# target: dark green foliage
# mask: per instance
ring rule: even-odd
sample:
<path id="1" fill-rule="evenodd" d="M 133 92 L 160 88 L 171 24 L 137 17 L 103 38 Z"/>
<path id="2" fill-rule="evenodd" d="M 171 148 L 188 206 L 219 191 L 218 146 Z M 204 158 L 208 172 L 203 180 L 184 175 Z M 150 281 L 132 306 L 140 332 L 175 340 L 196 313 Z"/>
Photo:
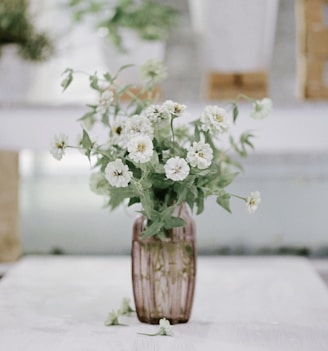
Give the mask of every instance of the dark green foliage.
<path id="1" fill-rule="evenodd" d="M 28 10 L 28 2 L 25 0 L 0 0 L 0 51 L 2 45 L 9 44 L 17 44 L 19 48 L 19 54 L 24 60 L 39 61 L 44 61 L 50 58 L 50 57 L 54 52 L 54 46 L 52 40 L 43 32 L 37 31 L 33 24 L 33 19 L 29 17 Z"/>

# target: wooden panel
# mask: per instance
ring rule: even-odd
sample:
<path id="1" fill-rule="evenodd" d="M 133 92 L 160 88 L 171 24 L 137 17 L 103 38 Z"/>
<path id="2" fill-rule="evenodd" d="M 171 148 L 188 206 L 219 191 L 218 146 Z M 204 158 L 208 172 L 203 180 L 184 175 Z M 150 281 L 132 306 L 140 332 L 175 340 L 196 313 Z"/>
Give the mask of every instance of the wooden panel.
<path id="1" fill-rule="evenodd" d="M 309 26 L 318 25 L 316 24 L 322 25 L 324 22 L 324 1 L 322 0 L 305 0 L 300 2 L 304 4 L 304 12 L 305 16 L 304 18 L 306 25 L 311 25 Z"/>
<path id="2" fill-rule="evenodd" d="M 266 72 L 259 71 L 257 72 L 242 72 L 244 73 L 236 72 L 225 73 L 219 72 L 212 72 L 208 74 L 206 84 L 206 98 L 212 100 L 225 100 L 234 99 L 239 94 L 244 94 L 257 99 L 267 96 L 267 76 Z"/>
<path id="3" fill-rule="evenodd" d="M 325 67 L 325 63 L 321 60 L 307 59 L 306 62 L 306 80 L 307 82 L 311 82 L 315 81 L 321 83 L 319 84 L 323 85 L 323 79 Z"/>
<path id="4" fill-rule="evenodd" d="M 18 152 L 0 151 L 0 262 L 7 262 L 16 260 L 20 253 L 20 243 L 18 229 L 19 212 L 18 191 L 19 187 Z"/>
<path id="5" fill-rule="evenodd" d="M 324 14 L 325 8 L 328 4 L 326 0 L 297 0 L 296 5 L 297 37 L 298 50 L 297 65 L 297 79 L 298 91 L 301 98 L 310 99 L 328 99 L 327 93 L 328 87 L 324 84 L 325 66 L 328 57 L 328 28 L 324 22 Z"/>
<path id="6" fill-rule="evenodd" d="M 308 31 L 307 36 L 307 50 L 308 54 L 312 57 L 316 57 L 324 59 L 328 59 L 328 28 L 322 27 L 321 29 Z"/>

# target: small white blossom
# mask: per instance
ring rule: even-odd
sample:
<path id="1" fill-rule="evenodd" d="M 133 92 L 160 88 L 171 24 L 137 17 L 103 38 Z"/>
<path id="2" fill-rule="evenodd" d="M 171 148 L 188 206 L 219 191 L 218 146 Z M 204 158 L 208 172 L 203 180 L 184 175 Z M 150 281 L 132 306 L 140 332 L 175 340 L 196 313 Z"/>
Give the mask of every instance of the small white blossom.
<path id="1" fill-rule="evenodd" d="M 207 131 L 208 131 L 213 135 L 227 131 L 229 126 L 228 121 L 228 114 L 224 108 L 221 108 L 217 106 L 207 106 L 204 111 L 201 115 L 202 130 Z"/>
<path id="2" fill-rule="evenodd" d="M 95 172 L 91 174 L 89 178 L 89 186 L 92 192 L 93 192 L 99 195 L 104 195 L 108 194 L 108 182 L 105 177 L 105 174 L 101 172 Z"/>
<path id="3" fill-rule="evenodd" d="M 144 333 L 137 333 L 139 334 L 149 336 L 174 336 L 173 328 L 170 323 L 166 318 L 161 318 L 159 321 L 159 328 L 158 332 L 152 334 Z"/>
<path id="4" fill-rule="evenodd" d="M 168 100 L 163 103 L 162 108 L 163 110 L 168 112 L 174 118 L 182 116 L 186 108 L 186 106 L 182 104 L 180 104 L 171 100 Z"/>
<path id="5" fill-rule="evenodd" d="M 253 214 L 257 209 L 257 208 L 261 201 L 260 192 L 258 191 L 254 192 L 251 192 L 251 195 L 247 198 L 246 205 L 247 209 L 250 214 Z"/>
<path id="6" fill-rule="evenodd" d="M 177 156 L 172 158 L 171 158 L 165 163 L 164 167 L 165 173 L 167 178 L 176 181 L 181 181 L 185 179 L 189 174 L 190 168 L 187 163 L 185 159 L 184 159 Z"/>
<path id="7" fill-rule="evenodd" d="M 193 142 L 192 146 L 188 149 L 187 157 L 187 161 L 190 165 L 194 167 L 198 167 L 200 169 L 204 169 L 208 168 L 211 164 L 213 157 L 213 151 L 210 146 L 210 145 L 201 141 L 199 142 Z"/>
<path id="8" fill-rule="evenodd" d="M 55 159 L 60 160 L 61 160 L 65 153 L 65 150 L 67 146 L 68 141 L 68 137 L 67 136 L 63 134 L 58 134 L 60 135 L 55 135 L 52 142 L 51 142 L 49 151 L 50 153 Z"/>
<path id="9" fill-rule="evenodd" d="M 126 120 L 125 120 L 121 118 L 117 118 L 111 125 L 111 129 L 112 135 L 111 144 L 115 145 L 115 144 L 123 147 L 126 143 L 124 129 L 125 131 L 125 126 Z"/>
<path id="10" fill-rule="evenodd" d="M 144 163 L 148 162 L 151 158 L 153 154 L 153 146 L 152 141 L 149 136 L 145 135 L 140 135 L 133 137 L 128 143 L 127 149 L 128 149 L 130 159 L 136 162 Z"/>
<path id="11" fill-rule="evenodd" d="M 149 80 L 153 82 L 159 82 L 164 80 L 167 76 L 167 71 L 165 66 L 163 62 L 156 60 L 153 59 L 149 60 L 144 64 L 140 67 L 140 72 L 142 79 L 147 80 Z"/>
<path id="12" fill-rule="evenodd" d="M 264 98 L 261 100 L 257 100 L 253 102 L 253 110 L 250 115 L 251 118 L 259 120 L 259 119 L 263 119 L 269 115 L 271 113 L 272 109 L 272 100 L 269 98 Z"/>
<path id="13" fill-rule="evenodd" d="M 166 109 L 159 105 L 151 105 L 145 110 L 144 115 L 153 123 L 159 123 L 169 121 L 170 116 L 170 112 Z"/>
<path id="14" fill-rule="evenodd" d="M 116 159 L 115 161 L 109 162 L 105 169 L 105 176 L 110 185 L 114 187 L 127 187 L 132 177 L 132 173 L 129 169 L 127 165 L 124 165 L 121 159 Z"/>
<path id="15" fill-rule="evenodd" d="M 127 121 L 125 125 L 124 132 L 125 136 L 128 140 L 135 136 L 142 134 L 143 135 L 147 135 L 152 139 L 154 134 L 154 130 L 150 121 L 146 116 L 142 115 L 135 115 L 130 118 Z"/>
<path id="16" fill-rule="evenodd" d="M 96 111 L 100 114 L 104 114 L 113 101 L 114 96 L 112 91 L 108 89 L 105 89 L 107 90 L 102 91 L 99 98 L 98 105 Z"/>
<path id="17" fill-rule="evenodd" d="M 119 322 L 118 318 L 118 314 L 114 311 L 113 311 L 109 313 L 106 322 L 105 320 L 105 325 L 107 326 L 122 325 Z"/>
<path id="18" fill-rule="evenodd" d="M 166 318 L 162 318 L 161 320 L 160 318 L 159 324 L 160 326 L 159 335 L 168 336 L 172 336 L 174 335 L 173 328 L 170 323 Z"/>
<path id="19" fill-rule="evenodd" d="M 123 298 L 120 309 L 119 309 L 118 313 L 122 315 L 128 315 L 132 312 L 136 312 L 131 308 L 130 303 L 130 299 L 128 298 Z"/>

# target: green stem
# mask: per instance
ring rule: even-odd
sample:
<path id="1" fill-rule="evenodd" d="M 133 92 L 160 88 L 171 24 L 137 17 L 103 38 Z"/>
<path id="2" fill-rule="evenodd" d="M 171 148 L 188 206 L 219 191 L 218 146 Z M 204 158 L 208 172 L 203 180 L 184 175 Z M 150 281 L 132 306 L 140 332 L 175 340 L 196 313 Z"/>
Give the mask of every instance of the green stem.
<path id="1" fill-rule="evenodd" d="M 174 133 L 173 122 L 174 118 L 172 117 L 171 116 L 170 128 L 171 128 L 172 136 L 172 140 L 173 144 L 175 141 L 175 137 Z"/>
<path id="2" fill-rule="evenodd" d="M 229 195 L 239 199 L 246 201 L 247 201 L 247 198 L 239 196 L 234 194 L 231 194 Z"/>

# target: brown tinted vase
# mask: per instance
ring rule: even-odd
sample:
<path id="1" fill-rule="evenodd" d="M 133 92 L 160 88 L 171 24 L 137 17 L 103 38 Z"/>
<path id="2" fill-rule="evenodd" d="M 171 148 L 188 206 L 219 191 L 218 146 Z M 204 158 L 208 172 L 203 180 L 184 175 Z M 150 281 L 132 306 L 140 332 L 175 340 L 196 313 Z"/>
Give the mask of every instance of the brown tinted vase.
<path id="1" fill-rule="evenodd" d="M 142 231 L 144 230 L 146 221 L 144 217 L 140 217 L 135 220 L 133 228 L 132 251 L 132 272 L 133 290 L 136 310 L 138 318 L 141 322 L 152 324 L 158 324 L 160 319 L 165 318 L 169 320 L 171 324 L 184 323 L 188 322 L 192 308 L 195 285 L 196 263 L 196 237 L 195 223 L 186 204 L 182 204 L 176 208 L 174 215 L 183 218 L 187 224 L 183 227 L 179 227 L 168 230 L 166 234 L 166 238 L 162 240 L 156 237 L 152 237 L 145 239 L 141 239 Z"/>

